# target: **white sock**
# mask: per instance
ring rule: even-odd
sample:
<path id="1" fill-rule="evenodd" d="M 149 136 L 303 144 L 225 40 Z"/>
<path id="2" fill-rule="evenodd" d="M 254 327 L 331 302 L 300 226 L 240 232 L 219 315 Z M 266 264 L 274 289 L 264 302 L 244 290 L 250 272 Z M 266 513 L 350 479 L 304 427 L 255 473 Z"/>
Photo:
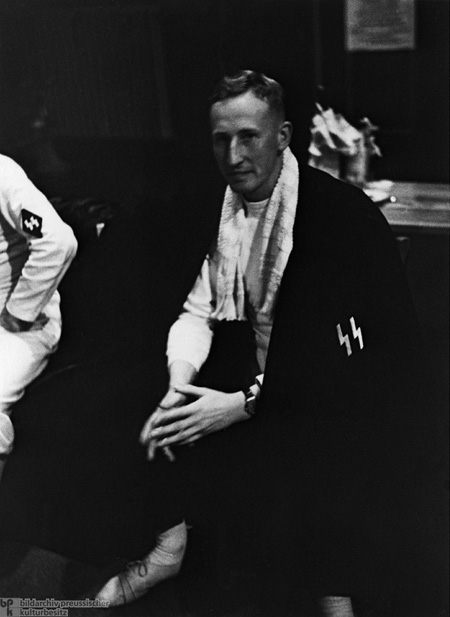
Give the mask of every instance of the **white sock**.
<path id="1" fill-rule="evenodd" d="M 185 523 L 183 522 L 161 533 L 157 538 L 155 546 L 148 556 L 146 560 L 155 565 L 164 566 L 171 566 L 180 563 L 184 555 L 187 539 L 187 532 Z"/>
<path id="2" fill-rule="evenodd" d="M 351 600 L 349 597 L 333 596 L 328 596 L 321 599 L 320 603 L 325 617 L 354 617 Z"/>

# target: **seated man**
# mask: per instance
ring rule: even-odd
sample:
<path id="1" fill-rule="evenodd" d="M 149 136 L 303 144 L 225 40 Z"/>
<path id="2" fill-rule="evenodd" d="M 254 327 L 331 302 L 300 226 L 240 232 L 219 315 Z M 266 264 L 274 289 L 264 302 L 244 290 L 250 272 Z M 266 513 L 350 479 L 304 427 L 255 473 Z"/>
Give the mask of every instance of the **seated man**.
<path id="1" fill-rule="evenodd" d="M 415 474 L 426 462 L 428 416 L 432 411 L 423 382 L 423 358 L 416 320 L 394 238 L 382 214 L 361 191 L 310 167 L 300 167 L 289 146 L 293 126 L 285 118 L 282 88 L 277 82 L 253 71 L 245 71 L 221 81 L 213 96 L 210 114 L 213 149 L 220 171 L 228 183 L 215 240 L 179 317 L 170 330 L 167 349 L 170 378 L 169 389 L 145 424 L 140 436 L 151 462 L 159 450 L 199 443 L 191 452 L 198 465 L 190 470 L 190 476 L 209 477 L 204 504 L 212 500 L 211 486 L 223 487 L 220 466 L 232 477 L 225 502 L 236 500 L 255 485 L 260 488 L 254 511 L 244 510 L 241 518 L 260 529 L 260 545 L 267 549 L 259 561 L 266 564 L 264 597 L 270 614 L 294 614 L 299 589 L 317 599 L 326 615 L 354 615 L 350 598 L 374 601 L 381 585 L 387 604 L 377 615 L 385 615 L 392 597 L 404 583 L 408 599 L 414 589 L 399 565 L 409 540 L 417 543 L 419 537 L 406 522 L 409 501 L 420 494 Z M 220 326 L 222 336 L 235 321 L 252 325 L 259 369 L 241 375 L 241 385 L 227 388 L 218 363 L 209 382 L 201 375 L 210 358 L 213 339 Z M 102 598 L 114 599 L 120 580 L 145 591 L 145 574 L 136 570 L 114 578 Z M 202 460 L 203 442 L 217 443 L 216 434 L 232 454 L 225 459 L 219 449 Z M 245 345 L 237 343 L 224 364 L 232 365 L 240 361 Z M 237 447 L 237 437 L 243 430 L 247 440 L 245 448 Z M 173 453 L 182 459 L 190 449 L 179 448 Z M 223 430 L 244 422 L 237 431 Z"/>
<path id="2" fill-rule="evenodd" d="M 56 349 L 61 333 L 60 299 L 56 289 L 76 253 L 77 243 L 70 227 L 64 223 L 42 193 L 34 186 L 19 166 L 6 156 L 0 155 L 0 382 L 0 477 L 7 456 L 12 449 L 14 433 L 9 416 L 12 405 L 22 397 L 25 388 L 44 370 L 50 356 Z"/>

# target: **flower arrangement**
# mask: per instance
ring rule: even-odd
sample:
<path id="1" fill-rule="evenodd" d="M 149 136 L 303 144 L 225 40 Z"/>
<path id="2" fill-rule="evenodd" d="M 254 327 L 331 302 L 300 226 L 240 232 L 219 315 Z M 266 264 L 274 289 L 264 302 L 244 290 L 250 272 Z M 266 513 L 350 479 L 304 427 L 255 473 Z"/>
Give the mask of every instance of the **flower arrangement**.
<path id="1" fill-rule="evenodd" d="M 374 133 L 379 129 L 372 124 L 368 118 L 363 118 L 360 122 L 360 130 L 356 129 L 340 114 L 336 113 L 330 108 L 324 110 L 320 105 L 316 104 L 317 112 L 312 119 L 311 138 L 309 149 L 309 164 L 314 167 L 320 168 L 334 176 L 345 180 L 350 183 L 364 187 L 368 179 L 369 161 L 372 156 L 382 156 L 380 151 L 374 140 Z"/>

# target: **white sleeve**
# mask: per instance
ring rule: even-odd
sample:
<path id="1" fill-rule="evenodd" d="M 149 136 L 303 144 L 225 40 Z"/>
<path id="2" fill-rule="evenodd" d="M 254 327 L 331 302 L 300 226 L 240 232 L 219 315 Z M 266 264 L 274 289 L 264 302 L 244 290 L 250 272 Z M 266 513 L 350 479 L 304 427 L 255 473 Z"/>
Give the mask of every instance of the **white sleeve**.
<path id="1" fill-rule="evenodd" d="M 198 372 L 209 355 L 213 336 L 213 324 L 211 316 L 213 310 L 212 301 L 212 293 L 210 281 L 209 260 L 205 259 L 200 273 L 183 307 L 183 311 L 170 329 L 167 346 L 168 366 L 175 360 L 184 360 L 192 364 Z"/>
<path id="2" fill-rule="evenodd" d="M 29 254 L 16 285 L 6 305 L 7 310 L 14 316 L 25 321 L 33 322 L 43 310 L 53 294 L 76 253 L 77 243 L 71 228 L 63 222 L 49 201 L 33 184 L 19 165 L 6 157 L 2 157 L 2 166 L 0 178 L 0 196 L 2 215 L 16 232 L 25 238 L 28 246 Z"/>

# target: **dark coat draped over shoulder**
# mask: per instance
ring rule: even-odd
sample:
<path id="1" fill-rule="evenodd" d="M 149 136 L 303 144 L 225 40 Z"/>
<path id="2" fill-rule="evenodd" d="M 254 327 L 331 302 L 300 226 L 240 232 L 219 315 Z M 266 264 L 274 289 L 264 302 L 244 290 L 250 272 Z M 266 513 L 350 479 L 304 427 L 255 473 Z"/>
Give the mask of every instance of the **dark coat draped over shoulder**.
<path id="1" fill-rule="evenodd" d="M 433 514 L 436 453 L 436 411 L 419 329 L 396 244 L 384 216 L 361 191 L 309 167 L 300 172 L 300 192 L 294 232 L 294 245 L 280 288 L 257 420 L 258 444 L 252 464 L 260 479 L 258 498 L 272 581 L 278 580 L 285 593 L 289 578 L 293 577 L 291 589 L 301 587 L 301 581 L 319 595 L 348 595 L 355 597 L 401 598 L 405 614 L 414 614 L 417 590 L 422 599 L 437 596 L 436 562 L 437 556 Z"/>
<path id="2" fill-rule="evenodd" d="M 266 615 L 296 614 L 302 598 L 347 594 L 357 601 L 377 606 L 375 617 L 432 615 L 442 596 L 440 530 L 438 509 L 436 407 L 419 328 L 395 239 L 382 213 L 362 191 L 309 167 L 300 168 L 300 189 L 294 231 L 294 244 L 280 287 L 257 416 L 199 441 L 194 448 L 180 448 L 181 467 L 191 498 L 186 504 L 190 520 L 204 525 L 216 518 L 233 565 L 236 558 L 258 573 Z M 203 385 L 229 391 L 248 388 L 254 368 L 254 338 L 247 322 L 220 322 L 216 327 L 212 350 L 198 381 Z"/>

